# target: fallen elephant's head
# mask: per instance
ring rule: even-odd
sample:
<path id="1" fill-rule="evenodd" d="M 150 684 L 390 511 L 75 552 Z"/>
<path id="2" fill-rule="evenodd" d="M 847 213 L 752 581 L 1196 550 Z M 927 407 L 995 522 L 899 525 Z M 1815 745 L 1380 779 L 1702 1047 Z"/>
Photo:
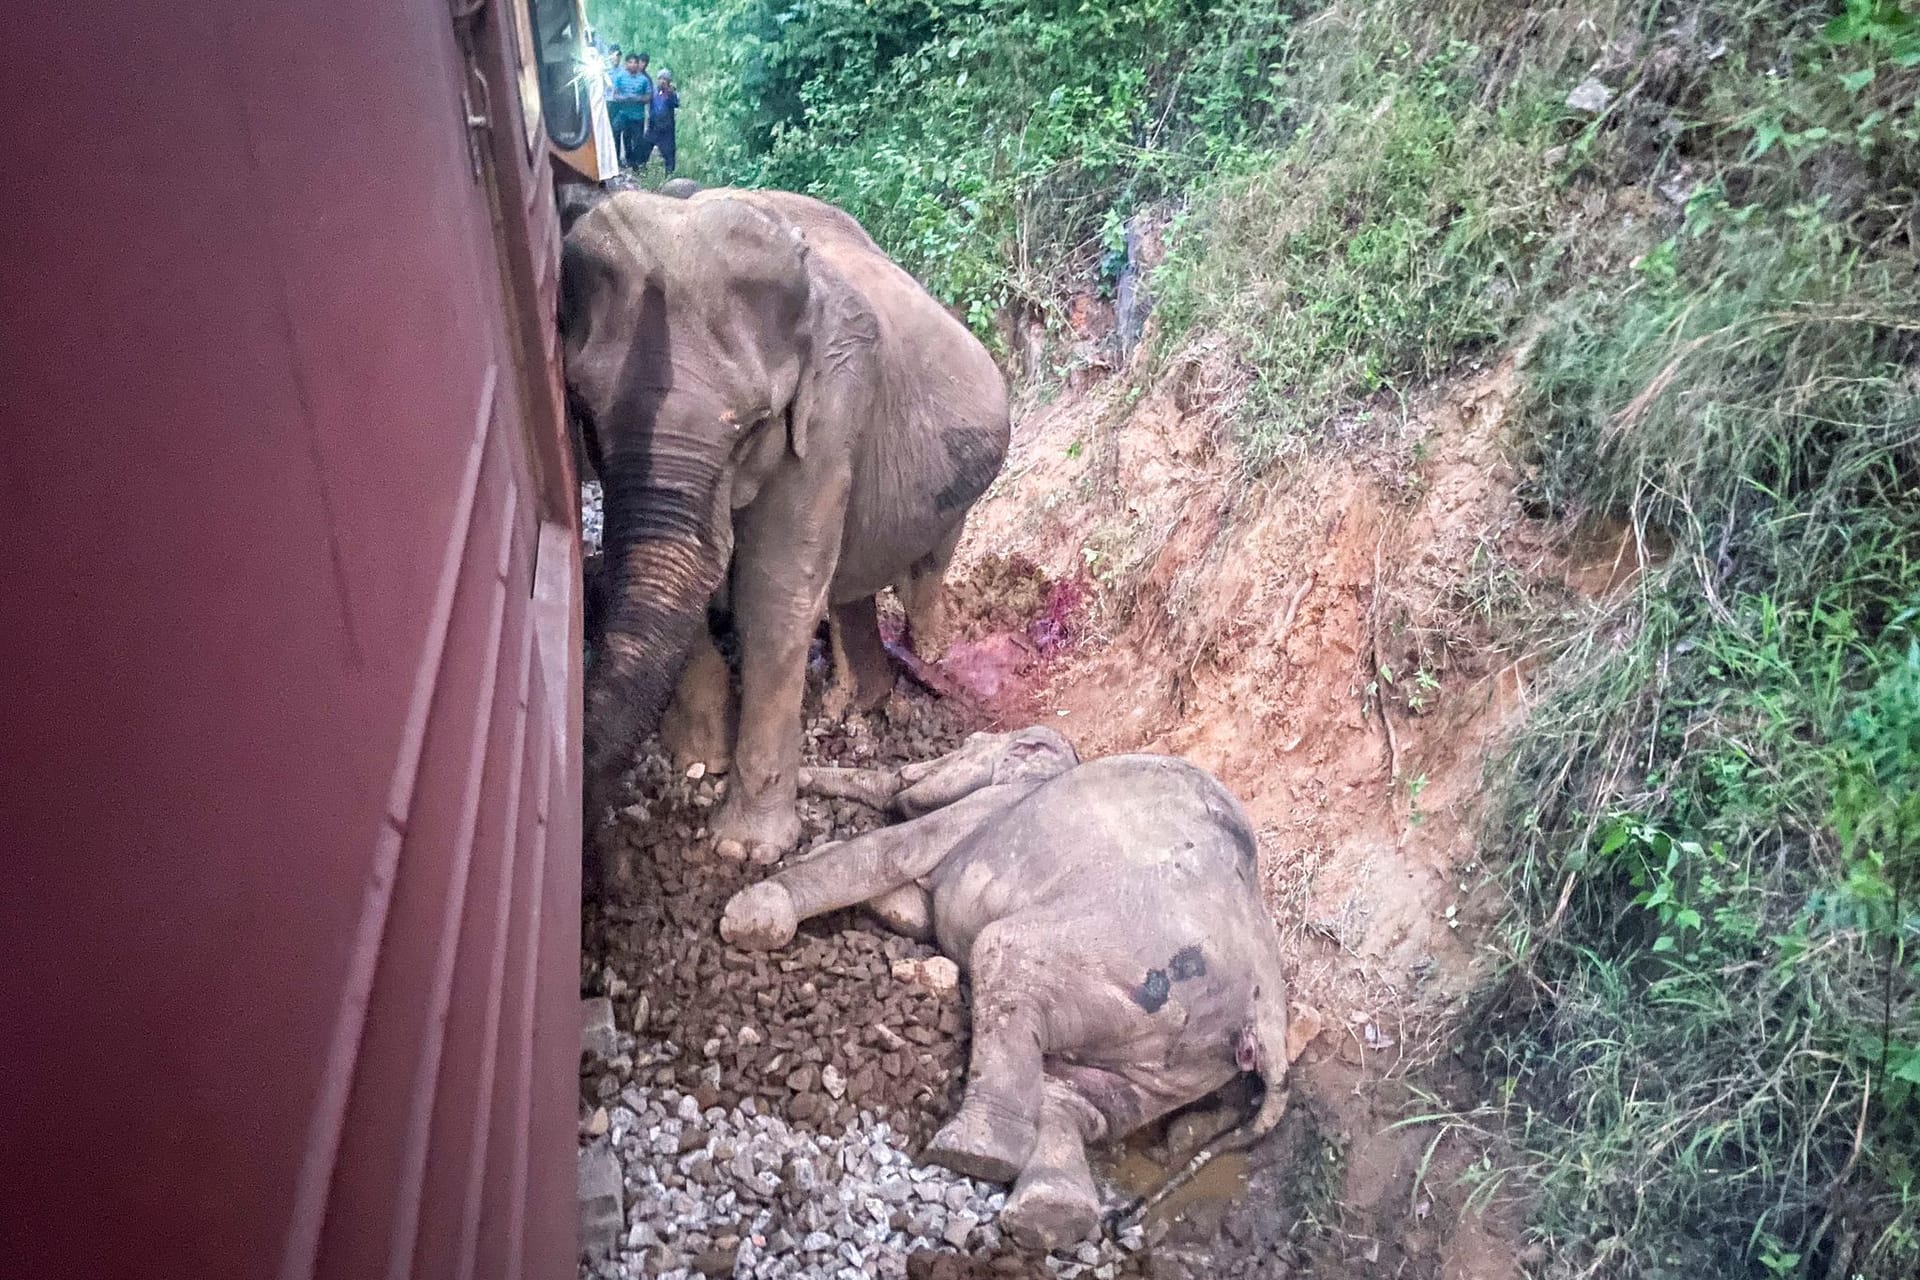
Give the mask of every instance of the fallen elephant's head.
<path id="1" fill-rule="evenodd" d="M 1000 734 L 974 733 L 960 748 L 935 760 L 904 766 L 899 773 L 904 787 L 893 805 L 904 817 L 923 815 L 987 786 L 1051 779 L 1075 767 L 1080 761 L 1072 745 L 1058 732 L 1042 725 Z"/>

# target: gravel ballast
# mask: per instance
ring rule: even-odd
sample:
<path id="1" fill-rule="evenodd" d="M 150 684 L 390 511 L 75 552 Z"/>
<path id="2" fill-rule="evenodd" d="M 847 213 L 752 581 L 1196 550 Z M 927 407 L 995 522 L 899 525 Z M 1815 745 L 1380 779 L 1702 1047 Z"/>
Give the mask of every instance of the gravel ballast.
<path id="1" fill-rule="evenodd" d="M 958 1105 L 966 1064 L 966 991 L 936 950 L 888 932 L 856 910 L 808 921 L 791 945 L 769 954 L 725 946 L 716 926 L 728 897 L 771 871 L 715 858 L 705 823 L 724 793 L 724 779 L 681 775 L 651 746 L 635 771 L 623 810 L 594 836 L 607 882 L 584 916 L 581 1102 L 583 1198 L 592 1176 L 598 1195 L 583 1203 L 582 1280 L 811 1277 L 932 1280 L 1180 1278 L 1210 1274 L 1284 1275 L 1200 1248 L 1176 1249 L 1159 1222 L 1043 1257 L 1019 1251 L 995 1225 L 1009 1188 L 975 1182 L 917 1159 L 919 1150 Z M 968 728 L 955 706 L 900 691 L 882 712 L 808 724 L 803 755 L 808 764 L 891 765 L 931 758 L 960 745 Z M 801 799 L 802 847 L 789 860 L 881 824 L 881 815 L 852 801 Z M 618 1204 L 608 1199 L 604 1171 L 619 1167 Z"/>

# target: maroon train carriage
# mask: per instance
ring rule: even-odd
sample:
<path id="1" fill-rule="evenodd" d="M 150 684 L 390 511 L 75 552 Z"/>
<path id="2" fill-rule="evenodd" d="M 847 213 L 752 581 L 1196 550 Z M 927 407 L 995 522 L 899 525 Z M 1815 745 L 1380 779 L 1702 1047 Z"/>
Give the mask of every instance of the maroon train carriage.
<path id="1" fill-rule="evenodd" d="M 8 190 L 0 202 L 5 441 L 0 467 L 7 552 L 6 859 L 0 918 L 8 970 L 0 996 L 0 1276 L 244 1280 L 407 1276 L 562 1277 L 575 1269 L 581 672 L 577 487 L 565 433 L 553 318 L 558 266 L 554 157 L 597 176 L 595 90 L 568 72 L 581 53 L 578 0 L 253 1 L 126 5 L 84 1 L 13 7 L 3 88 Z"/>

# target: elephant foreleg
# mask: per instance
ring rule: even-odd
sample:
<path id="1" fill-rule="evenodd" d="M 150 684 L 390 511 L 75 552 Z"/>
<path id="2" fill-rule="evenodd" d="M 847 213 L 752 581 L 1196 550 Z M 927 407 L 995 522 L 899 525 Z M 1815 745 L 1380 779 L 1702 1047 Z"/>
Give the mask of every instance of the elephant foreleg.
<path id="1" fill-rule="evenodd" d="M 914 821 L 875 830 L 823 849 L 820 853 L 732 896 L 721 921 L 721 933 L 728 942 L 755 950 L 785 946 L 803 920 L 841 908 L 882 900 L 932 872 L 959 842 L 1001 807 L 1002 797 L 982 792 L 964 803 Z"/>
<path id="2" fill-rule="evenodd" d="M 698 636 L 661 727 L 662 741 L 677 770 L 701 764 L 708 774 L 725 774 L 730 767 L 737 708 L 733 695 L 731 673 L 708 632 Z"/>
<path id="3" fill-rule="evenodd" d="M 717 851 L 723 857 L 771 862 L 796 845 L 801 831 L 796 805 L 806 660 L 836 564 L 847 495 L 847 478 L 792 472 L 766 487 L 752 505 L 736 514 L 736 550 L 731 602 L 741 654 L 741 716 L 726 799 L 712 822 Z"/>

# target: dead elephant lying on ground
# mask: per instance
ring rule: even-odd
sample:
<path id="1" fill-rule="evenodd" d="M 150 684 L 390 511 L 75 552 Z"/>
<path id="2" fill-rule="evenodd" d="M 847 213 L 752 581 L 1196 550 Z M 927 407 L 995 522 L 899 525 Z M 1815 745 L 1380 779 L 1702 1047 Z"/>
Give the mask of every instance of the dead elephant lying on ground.
<path id="1" fill-rule="evenodd" d="M 1086 1143 L 1114 1139 L 1213 1091 L 1244 1070 L 1259 1072 L 1267 1092 L 1254 1132 L 1272 1127 L 1284 1105 L 1286 994 L 1278 936 L 1257 889 L 1254 835 L 1240 804 L 1207 772 L 1170 756 L 1126 755 L 1081 764 L 1070 745 L 1052 729 L 1036 728 L 1003 735 L 977 735 L 948 757 L 894 771 L 825 769 L 802 772 L 802 790 L 866 801 L 912 819 L 835 845 L 732 897 L 720 926 L 729 943 L 761 950 L 785 945 L 803 919 L 863 902 L 902 933 L 934 940 L 971 975 L 973 1024 L 970 1071 L 962 1107 L 928 1146 L 927 1158 L 971 1177 L 1016 1182 L 1002 1224 L 1024 1246 L 1054 1249 L 1081 1239 L 1097 1225 L 1100 1207 L 1086 1159 Z"/>

